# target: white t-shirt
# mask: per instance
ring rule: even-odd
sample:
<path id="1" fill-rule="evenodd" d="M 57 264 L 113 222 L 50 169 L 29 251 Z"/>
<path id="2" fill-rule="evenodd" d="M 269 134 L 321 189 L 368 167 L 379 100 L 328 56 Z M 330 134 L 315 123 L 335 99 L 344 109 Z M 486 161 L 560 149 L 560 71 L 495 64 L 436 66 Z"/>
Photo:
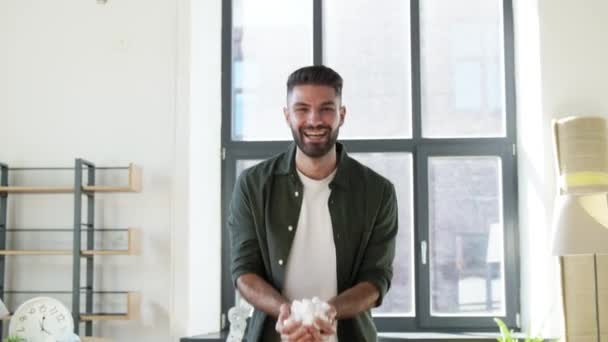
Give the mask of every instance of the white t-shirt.
<path id="1" fill-rule="evenodd" d="M 328 204 L 331 191 L 329 184 L 335 176 L 335 171 L 323 180 L 315 180 L 307 177 L 298 170 L 298 174 L 303 185 L 303 200 L 295 234 L 286 266 L 286 271 L 283 290 L 283 295 L 290 300 L 310 299 L 316 296 L 322 300 L 327 301 L 337 295 L 337 276 L 336 253 L 333 235 L 333 229 Z M 337 341 L 335 337 L 328 341 Z"/>

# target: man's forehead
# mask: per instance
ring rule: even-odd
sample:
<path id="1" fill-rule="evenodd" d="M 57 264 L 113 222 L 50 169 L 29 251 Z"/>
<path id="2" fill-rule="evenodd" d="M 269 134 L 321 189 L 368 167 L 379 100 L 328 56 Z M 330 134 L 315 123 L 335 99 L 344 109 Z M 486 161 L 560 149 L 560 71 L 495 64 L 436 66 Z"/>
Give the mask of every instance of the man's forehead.
<path id="1" fill-rule="evenodd" d="M 317 104 L 329 102 L 334 103 L 339 101 L 334 88 L 330 86 L 324 85 L 305 84 L 303 85 L 298 85 L 294 86 L 288 98 L 289 102 L 293 104 L 296 103 L 300 103 Z"/>

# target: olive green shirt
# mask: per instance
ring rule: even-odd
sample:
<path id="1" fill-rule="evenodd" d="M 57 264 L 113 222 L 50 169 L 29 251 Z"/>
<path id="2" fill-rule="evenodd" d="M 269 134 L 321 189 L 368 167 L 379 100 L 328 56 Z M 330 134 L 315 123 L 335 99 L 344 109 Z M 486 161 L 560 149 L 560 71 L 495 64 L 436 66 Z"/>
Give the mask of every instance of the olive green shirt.
<path id="1" fill-rule="evenodd" d="M 370 282 L 376 286 L 380 295 L 376 305 L 380 305 L 390 286 L 393 273 L 392 265 L 395 253 L 395 239 L 398 228 L 397 204 L 394 187 L 391 182 L 347 155 L 343 145 L 336 143 L 338 165 L 335 177 L 330 184 L 331 193 L 328 203 L 332 223 L 337 265 L 338 294 L 362 282 Z M 242 274 L 255 273 L 281 292 L 284 284 L 285 268 L 295 234 L 302 202 L 302 185 L 295 169 L 295 156 L 296 146 L 292 143 L 287 152 L 278 155 L 244 171 L 237 180 L 229 208 L 228 225 L 231 241 L 231 269 L 233 284 Z M 340 342 L 376 341 L 377 335 L 370 309 L 350 319 L 339 320 L 337 335 Z M 274 326 L 275 319 L 256 309 L 248 324 L 247 342 L 269 340 L 263 336 L 264 326 Z"/>

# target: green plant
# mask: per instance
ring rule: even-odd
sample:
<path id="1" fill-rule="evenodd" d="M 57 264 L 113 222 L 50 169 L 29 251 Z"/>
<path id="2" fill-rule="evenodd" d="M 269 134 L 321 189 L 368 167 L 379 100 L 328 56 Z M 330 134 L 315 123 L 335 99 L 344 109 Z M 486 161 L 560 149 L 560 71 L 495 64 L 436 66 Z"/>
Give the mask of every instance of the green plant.
<path id="1" fill-rule="evenodd" d="M 518 342 L 518 339 L 512 337 L 513 331 L 509 330 L 507 326 L 503 321 L 498 318 L 494 318 L 494 320 L 500 329 L 501 337 L 496 340 L 499 342 Z M 543 339 L 540 337 L 529 337 L 529 336 L 525 338 L 524 342 L 543 342 Z"/>
<path id="2" fill-rule="evenodd" d="M 17 336 L 9 336 L 2 341 L 5 342 L 25 342 L 25 339 L 22 338 Z"/>

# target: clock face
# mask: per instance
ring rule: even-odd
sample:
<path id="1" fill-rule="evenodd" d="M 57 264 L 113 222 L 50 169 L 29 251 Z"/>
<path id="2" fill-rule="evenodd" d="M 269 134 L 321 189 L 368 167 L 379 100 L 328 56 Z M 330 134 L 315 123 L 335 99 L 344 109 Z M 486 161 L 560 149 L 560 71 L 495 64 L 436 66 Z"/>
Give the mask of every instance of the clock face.
<path id="1" fill-rule="evenodd" d="M 57 340 L 61 339 L 68 334 L 73 332 L 74 328 L 73 318 L 69 310 L 60 302 L 55 299 L 47 297 L 38 297 L 27 301 L 20 306 L 11 318 L 9 329 L 9 334 L 21 337 L 25 339 L 29 342 L 45 342 L 51 340 Z"/>

